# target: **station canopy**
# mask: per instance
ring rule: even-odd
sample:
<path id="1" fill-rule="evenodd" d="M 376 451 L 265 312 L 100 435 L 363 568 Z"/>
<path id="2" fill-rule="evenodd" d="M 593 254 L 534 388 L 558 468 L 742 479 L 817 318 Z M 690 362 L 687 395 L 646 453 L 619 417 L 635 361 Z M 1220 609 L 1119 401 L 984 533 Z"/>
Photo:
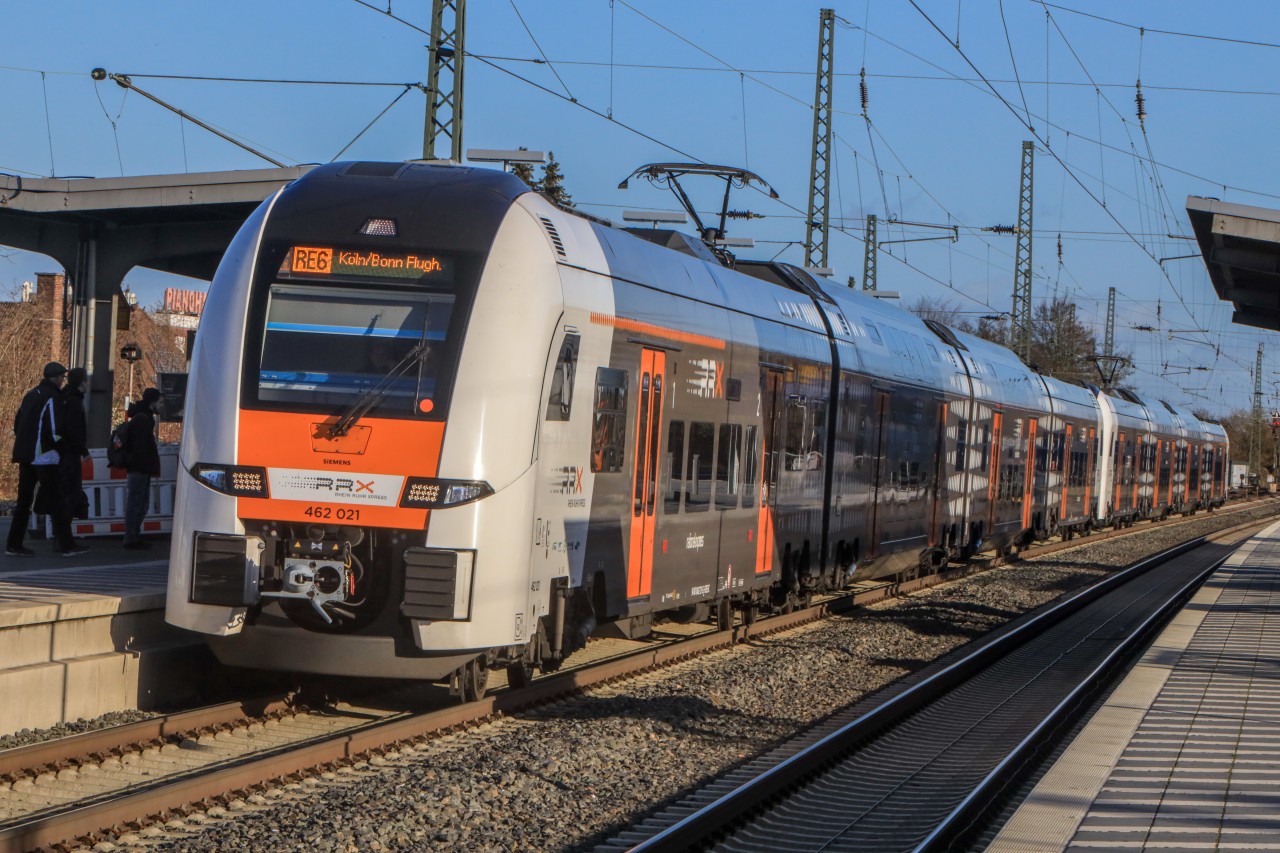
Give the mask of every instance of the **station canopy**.
<path id="1" fill-rule="evenodd" d="M 1189 196 L 1187 200 L 1187 213 L 1212 283 L 1219 297 L 1234 304 L 1233 323 L 1280 331 L 1280 211 L 1224 202 L 1217 199 Z"/>

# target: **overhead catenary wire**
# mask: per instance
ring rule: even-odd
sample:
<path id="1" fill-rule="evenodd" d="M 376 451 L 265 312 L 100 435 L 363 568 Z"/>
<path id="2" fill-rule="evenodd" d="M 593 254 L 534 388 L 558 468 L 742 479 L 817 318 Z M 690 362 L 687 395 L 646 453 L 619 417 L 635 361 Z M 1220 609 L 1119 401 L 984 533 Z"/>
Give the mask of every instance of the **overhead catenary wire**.
<path id="1" fill-rule="evenodd" d="M 887 136 L 899 142 L 903 141 L 894 132 L 894 127 L 891 123 L 881 128 L 873 124 L 871 130 L 873 137 L 869 137 L 868 142 L 877 146 L 879 157 L 879 165 L 885 167 L 878 170 L 877 177 L 883 182 L 897 179 L 903 183 L 909 180 L 915 185 L 911 187 L 902 187 L 902 195 L 906 196 L 913 208 L 917 208 L 921 200 L 914 187 L 920 187 L 926 195 L 930 195 L 930 190 L 938 190 L 928 178 L 928 165 L 924 166 L 926 170 L 920 174 L 924 182 L 918 181 L 915 174 L 909 169 L 903 168 L 897 176 L 893 175 L 895 168 L 893 161 L 887 158 L 887 152 L 892 151 L 893 146 Z M 1142 213 L 1141 227 L 1135 228 L 1136 223 L 1129 221 L 1132 217 L 1122 217 L 1127 231 L 1113 231 L 1107 230 L 1107 234 L 1086 235 L 1082 234 L 1074 235 L 1064 230 L 1063 239 L 1067 241 L 1078 240 L 1091 240 L 1108 241 L 1118 239 L 1123 240 L 1127 236 L 1131 241 L 1135 235 L 1138 240 L 1150 245 L 1153 239 L 1158 239 L 1160 230 L 1156 225 L 1160 218 L 1167 215 L 1167 211 L 1149 214 L 1145 209 Z M 1156 175 L 1154 181 L 1143 178 L 1138 180 L 1136 167 L 1135 170 L 1135 182 L 1137 189 L 1136 195 L 1139 200 L 1139 204 L 1151 206 L 1152 210 L 1157 210 L 1163 206 L 1160 193 L 1156 191 L 1156 183 L 1160 182 L 1160 178 L 1169 176 L 1167 175 Z M 739 77 L 739 94 L 744 106 L 744 156 L 748 156 L 750 152 L 748 148 L 749 136 L 746 132 L 745 124 L 747 119 L 745 84 L 747 73 L 752 70 L 744 68 L 733 73 L 737 73 Z M 1029 109 L 1029 104 L 1025 103 L 1026 94 L 1034 94 L 1026 91 L 1023 95 L 1024 102 L 1020 111 L 1030 122 L 1037 126 L 1041 126 L 1041 121 L 1033 117 L 1035 112 Z M 1143 152 L 1141 148 L 1145 147 L 1148 161 L 1154 160 L 1151 149 L 1158 140 L 1151 140 L 1152 145 L 1144 146 L 1138 142 L 1138 150 L 1130 150 L 1127 156 L 1134 157 L 1140 156 Z M 919 254 L 912 252 L 913 259 L 927 267 L 931 266 L 927 259 L 941 257 L 923 252 Z M 839 230 L 843 233 L 856 232 L 857 229 L 853 229 L 848 226 L 856 224 L 855 218 L 851 218 L 848 222 L 843 221 L 843 214 L 848 213 L 842 209 L 841 226 Z M 381 84 L 364 81 L 358 85 L 378 85 L 398 87 L 397 98 L 402 97 L 405 93 L 404 84 L 392 83 Z M 957 262 L 966 255 L 963 244 L 953 250 L 948 246 L 948 262 L 953 251 Z M 860 184 L 863 175 L 860 174 L 861 166 L 856 159 L 859 155 L 866 159 L 865 155 L 860 155 L 857 149 L 850 146 L 848 147 L 854 151 L 855 159 L 853 163 Z M 1129 169 L 1117 169 L 1111 179 L 1123 183 Z M 1071 272 L 1069 268 L 1061 273 L 1064 285 L 1079 288 L 1079 283 L 1067 284 Z M 960 40 L 960 25 L 959 2 L 957 8 L 955 38 L 957 44 Z M 947 206 L 940 201 L 948 197 L 944 193 L 931 200 L 938 205 L 939 209 L 945 211 Z M 1057 86 L 1056 81 L 1052 81 L 1046 68 L 1045 79 L 1046 94 L 1052 86 Z M 1064 158 L 1067 162 L 1071 162 L 1072 156 L 1078 154 L 1073 145 L 1070 150 L 1066 151 Z M 531 75 L 536 79 L 545 79 L 553 90 L 557 84 L 539 73 Z M 1203 316 L 1203 306 L 1195 302 L 1192 307 L 1197 315 Z M 533 24 L 534 31 L 542 31 L 534 17 L 528 17 L 528 23 Z M 1051 121 L 1044 125 L 1044 132 L 1047 139 L 1051 129 L 1055 127 Z M 954 221 L 963 228 L 972 229 L 973 225 L 967 225 L 957 216 Z M 753 89 L 751 106 L 754 106 L 761 93 Z M 646 126 L 644 121 L 636 122 L 632 116 L 632 122 L 638 129 Z M 664 133 L 660 127 L 648 138 L 652 139 Z M 614 108 L 611 91 L 608 113 L 614 113 Z M 892 75 L 878 75 L 868 75 L 876 79 L 884 79 Z M 1109 199 L 1113 204 L 1118 203 L 1115 198 L 1110 196 L 1112 189 L 1108 188 Z M 342 85 L 343 81 L 327 81 L 333 85 Z M 1054 110 L 1059 116 L 1063 115 L 1060 106 Z M 1025 86 L 1029 85 L 1027 78 L 1023 77 L 1021 82 Z M 383 3 L 382 5 L 389 13 L 390 9 L 389 4 Z M 864 26 L 864 40 L 869 37 L 867 30 Z M 1055 140 L 1058 146 L 1062 146 L 1062 138 Z M 966 38 L 972 45 L 973 41 L 972 34 Z M 1012 96 L 1011 90 L 1005 86 L 1005 91 Z M 1185 278 L 1178 278 L 1178 282 L 1183 282 L 1185 287 Z M 1114 168 L 1114 159 L 1107 165 Z M 183 120 L 179 119 L 180 126 L 185 127 Z M 573 77 L 569 72 L 565 72 L 561 68 L 561 72 Z M 1045 114 L 1049 112 L 1047 102 L 1045 108 Z M 673 141 L 678 143 L 681 141 L 678 136 Z M 1025 63 L 1020 70 L 1027 71 Z M 305 83 L 309 81 L 292 81 L 296 83 Z M 756 116 L 758 125 L 760 120 L 758 112 Z M 675 146 L 663 146 L 676 150 Z M 1042 271 L 1037 267 L 1037 276 Z M 1066 171 L 1062 180 L 1066 182 Z M 1178 271 L 1174 271 L 1173 275 L 1178 276 Z M 1132 86 L 1132 82 L 1123 85 Z M 897 156 L 899 164 L 902 158 Z M 529 7 L 525 6 L 526 15 Z M 887 194 L 882 192 L 882 199 Z M 999 250 L 997 241 L 996 254 Z M 369 4 L 361 5 L 369 5 L 371 9 L 375 7 Z M 623 12 L 622 19 L 627 18 Z M 761 74 L 774 73 L 766 71 Z M 948 216 L 950 218 L 950 211 L 946 211 Z M 899 75 L 904 78 L 910 75 Z M 980 256 L 980 250 L 975 253 Z M 944 277 L 951 276 L 944 273 Z M 644 5 L 637 2 L 638 6 Z M 550 43 L 546 47 L 551 48 Z M 617 68 L 623 68 L 619 64 Z M 610 114 L 607 118 L 613 118 Z M 757 151 L 757 157 L 761 156 Z M 689 159 L 701 159 L 695 157 Z M 992 251 L 989 245 L 988 251 Z M 1011 17 L 1010 23 L 1014 22 Z M 881 116 L 882 122 L 885 117 Z M 971 230 L 966 232 L 972 234 Z M 885 206 L 889 207 L 886 201 Z M 381 12 L 381 8 L 376 10 Z M 1114 170 L 1109 168 L 1109 172 Z M 872 4 L 868 3 L 868 7 Z"/>
<path id="2" fill-rule="evenodd" d="M 545 52 L 517 6 L 515 0 L 508 0 L 517 17 L 536 48 L 556 78 L 564 89 L 567 96 L 572 100 L 576 101 L 576 97 L 573 94 L 555 66 L 547 57 Z"/>
<path id="3" fill-rule="evenodd" d="M 1280 43 L 1265 42 L 1234 37 L 1215 36 L 1206 34 L 1175 31 L 1137 25 L 1057 4 L 1046 2 L 1046 0 L 1030 0 L 1045 7 L 1057 9 L 1068 13 L 1101 21 L 1117 26 L 1157 34 L 1183 38 L 1213 41 L 1273 49 L 1280 49 Z"/>
<path id="4" fill-rule="evenodd" d="M 1093 191 L 1073 172 L 1068 171 L 1073 180 L 1086 195 L 1095 201 L 1120 229 L 1154 261 L 1156 256 L 1138 239 L 1130 231 Z M 1032 127 L 1025 122 L 1014 107 L 988 81 L 987 85 L 991 90 L 1014 116 L 1043 146 L 1043 140 Z M 945 36 L 930 16 L 921 9 L 916 0 L 907 0 L 938 34 Z M 960 48 L 955 48 L 961 57 L 980 78 L 986 80 L 981 71 Z M 1063 168 L 1069 170 L 1069 166 L 1051 149 L 1045 149 Z M 1195 319 L 1181 294 L 1174 288 L 1175 293 L 1189 316 Z"/>

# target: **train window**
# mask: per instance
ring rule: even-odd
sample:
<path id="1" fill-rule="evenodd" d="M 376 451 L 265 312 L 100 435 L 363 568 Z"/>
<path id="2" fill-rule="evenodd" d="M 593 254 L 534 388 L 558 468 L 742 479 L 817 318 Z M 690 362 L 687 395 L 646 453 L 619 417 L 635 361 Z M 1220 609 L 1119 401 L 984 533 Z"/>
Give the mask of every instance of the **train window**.
<path id="1" fill-rule="evenodd" d="M 803 466 L 802 459 L 804 451 L 807 398 L 793 396 L 787 399 L 785 425 L 784 470 L 801 470 Z"/>
<path id="2" fill-rule="evenodd" d="M 574 379 L 578 357 L 580 335 L 567 333 L 561 346 L 560 353 L 554 370 L 545 419 L 551 421 L 568 421 L 570 417 Z"/>
<path id="3" fill-rule="evenodd" d="M 979 469 L 984 474 L 990 471 L 991 430 L 991 426 L 983 424 L 983 435 L 981 449 L 981 455 Z"/>
<path id="4" fill-rule="evenodd" d="M 669 514 L 679 513 L 681 504 L 681 495 L 684 489 L 684 467 L 685 423 L 681 421 L 672 421 L 669 428 L 667 460 L 667 486 L 664 492 L 664 511 Z"/>
<path id="5" fill-rule="evenodd" d="M 954 470 L 959 471 L 963 471 L 966 463 L 967 445 L 968 436 L 967 431 L 967 420 L 964 418 L 958 418 L 956 428 L 956 442 L 955 461 Z"/>
<path id="6" fill-rule="evenodd" d="M 879 344 L 883 343 L 879 330 L 874 324 L 864 321 L 864 326 L 867 332 L 867 334 L 875 343 Z"/>
<path id="7" fill-rule="evenodd" d="M 690 428 L 688 457 L 685 486 L 685 512 L 700 512 L 709 510 L 711 501 L 715 430 L 711 423 L 693 422 Z"/>
<path id="8" fill-rule="evenodd" d="M 648 449 L 647 441 L 649 437 L 647 429 L 649 421 L 649 407 L 651 396 L 650 391 L 651 373 L 643 372 L 641 378 L 641 386 L 639 402 L 637 446 L 636 459 L 636 472 L 634 486 L 634 493 L 633 516 L 639 516 L 643 509 L 646 479 L 642 471 L 642 462 L 647 459 Z"/>
<path id="9" fill-rule="evenodd" d="M 452 295 L 276 284 L 271 287 L 257 380 L 257 397 L 260 402 L 349 407 L 377 388 L 370 411 L 405 416 L 432 414 L 437 417 L 444 414 L 434 403 L 438 383 L 446 385 L 454 354 L 447 335 L 454 302 Z"/>
<path id="10" fill-rule="evenodd" d="M 719 432 L 719 441 L 716 470 L 716 505 L 718 509 L 731 509 L 737 507 L 741 474 L 741 452 L 742 426 L 737 424 L 721 424 Z"/>
<path id="11" fill-rule="evenodd" d="M 611 473 L 621 471 L 625 445 L 625 426 L 627 399 L 628 375 L 626 371 L 603 367 L 596 370 L 596 394 L 592 446 L 592 472 Z"/>
<path id="12" fill-rule="evenodd" d="M 758 430 L 757 426 L 748 426 L 745 430 L 742 494 L 742 507 L 747 508 L 754 507 L 756 503 L 757 482 L 759 477 L 759 459 Z"/>
<path id="13" fill-rule="evenodd" d="M 826 408 L 825 401 L 801 396 L 793 396 L 787 400 L 785 443 L 785 469 L 795 471 L 819 469 L 825 444 L 826 424 L 825 416 Z"/>

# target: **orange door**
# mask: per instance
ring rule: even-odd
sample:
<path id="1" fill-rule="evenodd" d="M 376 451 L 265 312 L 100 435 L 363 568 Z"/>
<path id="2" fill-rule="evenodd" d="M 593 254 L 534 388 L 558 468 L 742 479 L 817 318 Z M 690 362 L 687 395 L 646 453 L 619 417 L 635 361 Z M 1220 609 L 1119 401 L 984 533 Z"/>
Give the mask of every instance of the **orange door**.
<path id="1" fill-rule="evenodd" d="M 1096 467 L 1096 455 L 1097 451 L 1096 440 L 1096 428 L 1088 428 L 1085 486 L 1085 515 L 1092 515 L 1092 491 Z"/>
<path id="2" fill-rule="evenodd" d="M 999 476 L 1002 469 L 1002 455 L 1003 451 L 1002 438 L 1003 416 L 1002 412 L 995 412 L 993 416 L 992 441 L 988 474 L 988 486 L 989 496 L 987 529 L 994 532 L 995 528 L 996 508 L 996 501 L 1000 496 L 998 490 Z"/>
<path id="3" fill-rule="evenodd" d="M 650 595 L 652 576 L 656 491 L 660 454 L 661 422 L 665 365 L 665 352 L 645 348 L 641 354 L 639 393 L 633 445 L 633 472 L 632 509 L 627 579 L 629 599 L 644 598 Z"/>
<path id="4" fill-rule="evenodd" d="M 1022 502 L 1023 509 L 1022 520 L 1022 527 L 1026 529 L 1031 528 L 1036 461 L 1036 446 L 1035 442 L 1038 424 L 1038 420 L 1034 418 L 1029 418 L 1026 439 L 1025 465 Z"/>
<path id="5" fill-rule="evenodd" d="M 777 465 L 780 427 L 782 423 L 783 389 L 783 374 L 777 370 L 762 367 L 764 419 L 762 437 L 758 515 L 758 529 L 755 570 L 757 574 L 772 572 L 773 566 L 775 532 L 772 512 L 774 505 L 773 489 L 777 481 Z"/>

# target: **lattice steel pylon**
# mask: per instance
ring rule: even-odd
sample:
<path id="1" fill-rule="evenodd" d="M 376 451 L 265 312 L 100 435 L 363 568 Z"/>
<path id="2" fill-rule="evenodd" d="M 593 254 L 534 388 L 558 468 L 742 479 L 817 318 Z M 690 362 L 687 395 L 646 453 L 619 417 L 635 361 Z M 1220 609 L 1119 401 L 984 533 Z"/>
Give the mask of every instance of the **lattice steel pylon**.
<path id="1" fill-rule="evenodd" d="M 465 47 L 465 0 L 433 0 L 427 90 L 427 112 L 424 126 L 423 159 L 436 159 L 437 142 L 442 136 L 450 141 L 449 158 L 457 162 L 462 161 L 463 113 L 463 78 Z"/>
<path id="2" fill-rule="evenodd" d="M 864 271 L 863 284 L 863 291 L 876 291 L 877 287 L 876 277 L 877 255 L 877 217 L 873 214 L 868 214 L 865 235 Z"/>
<path id="3" fill-rule="evenodd" d="M 1263 412 L 1262 403 L 1262 384 L 1263 344 L 1259 342 L 1254 377 L 1253 413 L 1253 428 L 1251 432 L 1249 466 L 1250 474 L 1258 476 L 1258 483 L 1262 483 L 1261 461 Z"/>
<path id="4" fill-rule="evenodd" d="M 1115 356 L 1114 347 L 1115 309 L 1116 290 L 1115 287 L 1109 287 L 1108 304 L 1104 341 L 1104 355 L 1111 357 Z"/>
<path id="5" fill-rule="evenodd" d="M 1034 142 L 1024 141 L 1022 147 L 1018 220 L 1016 228 L 1015 279 L 1012 301 L 1011 322 L 1011 336 L 1014 349 L 1025 362 L 1029 362 L 1032 336 L 1031 305 L 1032 281 L 1033 170 L 1034 154 Z"/>
<path id="6" fill-rule="evenodd" d="M 1102 382 L 1103 391 L 1112 391 L 1115 376 L 1123 362 L 1128 360 L 1116 355 L 1114 349 L 1115 307 L 1116 287 L 1110 287 L 1109 292 L 1103 351 L 1100 356 L 1095 356 L 1095 360 Z"/>
<path id="7" fill-rule="evenodd" d="M 814 107 L 813 151 L 811 165 L 811 184 L 805 240 L 805 267 L 827 267 L 828 253 L 832 126 L 831 122 L 833 82 L 834 9 L 821 9 L 820 14 L 820 26 Z"/>

